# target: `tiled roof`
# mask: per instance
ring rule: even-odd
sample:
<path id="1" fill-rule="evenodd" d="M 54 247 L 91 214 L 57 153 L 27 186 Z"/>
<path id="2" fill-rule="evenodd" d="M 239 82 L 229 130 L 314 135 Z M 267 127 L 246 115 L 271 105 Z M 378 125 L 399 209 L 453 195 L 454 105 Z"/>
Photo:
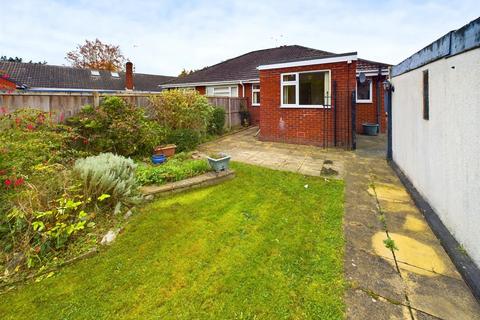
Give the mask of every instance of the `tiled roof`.
<path id="1" fill-rule="evenodd" d="M 222 81 L 233 81 L 254 79 L 258 79 L 259 75 L 257 67 L 262 65 L 318 58 L 335 55 L 333 53 L 296 45 L 291 45 L 255 51 L 222 62 L 195 72 L 187 76 L 177 78 L 169 82 L 168 85 L 175 84 L 196 83 Z"/>
<path id="2" fill-rule="evenodd" d="M 386 69 L 390 66 L 392 65 L 384 63 L 383 63 L 359 58 L 357 62 L 357 71 L 368 70 L 378 69 L 379 65 L 381 68 L 382 69 Z"/>
<path id="3" fill-rule="evenodd" d="M 0 71 L 18 84 L 25 85 L 30 88 L 78 89 L 91 90 L 111 90 L 120 91 L 125 90 L 125 72 L 119 72 L 117 77 L 112 76 L 111 72 L 107 71 L 100 71 L 98 76 L 92 75 L 90 69 L 81 69 L 63 66 L 45 65 L 32 63 L 0 62 Z M 134 85 L 135 91 L 160 91 L 159 85 L 172 80 L 176 77 L 134 73 Z"/>

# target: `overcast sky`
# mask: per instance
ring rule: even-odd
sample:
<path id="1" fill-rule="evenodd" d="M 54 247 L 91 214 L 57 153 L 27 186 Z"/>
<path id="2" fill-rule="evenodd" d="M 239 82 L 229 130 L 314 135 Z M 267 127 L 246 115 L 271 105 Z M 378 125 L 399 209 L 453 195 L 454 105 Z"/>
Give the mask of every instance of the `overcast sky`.
<path id="1" fill-rule="evenodd" d="M 479 0 L 451 1 L 389 1 L 257 0 L 207 1 L 181 0 L 173 1 L 148 0 L 144 1 L 70 0 L 0 0 L 0 55 L 21 57 L 27 60 L 46 60 L 49 64 L 66 65 L 65 53 L 73 49 L 85 40 L 98 38 L 104 42 L 120 45 L 124 55 L 134 63 L 136 72 L 171 75 L 177 75 L 182 68 L 197 69 L 255 50 L 283 45 L 296 44 L 337 53 L 357 51 L 362 58 L 396 64 L 451 30 L 458 28 L 480 16 Z"/>

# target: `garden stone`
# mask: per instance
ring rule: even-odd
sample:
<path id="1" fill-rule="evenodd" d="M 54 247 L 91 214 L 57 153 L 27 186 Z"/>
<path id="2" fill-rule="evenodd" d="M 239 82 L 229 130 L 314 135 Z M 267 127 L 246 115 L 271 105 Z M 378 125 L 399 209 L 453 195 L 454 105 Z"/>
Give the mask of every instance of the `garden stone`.
<path id="1" fill-rule="evenodd" d="M 14 253 L 13 257 L 8 263 L 7 261 L 5 272 L 4 271 L 5 276 L 7 276 L 14 272 L 16 268 L 22 264 L 25 260 L 25 257 L 23 253 Z"/>
<path id="2" fill-rule="evenodd" d="M 119 233 L 120 229 L 116 229 L 115 231 L 111 230 L 108 231 L 106 235 L 102 238 L 101 243 L 101 245 L 108 245 L 112 243 L 116 238 L 117 234 Z"/>
<path id="3" fill-rule="evenodd" d="M 129 219 L 132 215 L 134 213 L 130 210 L 129 210 L 125 213 L 124 218 L 125 220 Z"/>
<path id="4" fill-rule="evenodd" d="M 147 201 L 150 201 L 154 199 L 154 196 L 152 195 L 147 195 L 143 198 Z"/>

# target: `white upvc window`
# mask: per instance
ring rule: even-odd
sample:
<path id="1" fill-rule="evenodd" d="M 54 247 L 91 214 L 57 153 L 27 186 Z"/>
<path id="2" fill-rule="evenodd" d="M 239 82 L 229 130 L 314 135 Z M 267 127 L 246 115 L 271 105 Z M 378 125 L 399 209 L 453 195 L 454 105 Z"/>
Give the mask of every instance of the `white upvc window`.
<path id="1" fill-rule="evenodd" d="M 318 70 L 313 71 L 290 73 L 285 73 L 281 74 L 281 107 L 286 108 L 329 108 L 331 99 L 330 92 L 331 70 Z"/>
<path id="2" fill-rule="evenodd" d="M 362 84 L 359 79 L 360 78 L 357 78 L 356 85 L 356 102 L 359 103 L 372 103 L 372 80 L 370 79 L 366 79 Z"/>
<path id="3" fill-rule="evenodd" d="M 260 85 L 258 84 L 252 84 L 252 106 L 260 106 Z"/>
<path id="4" fill-rule="evenodd" d="M 206 89 L 206 94 L 207 96 L 228 97 L 238 97 L 238 87 L 236 86 L 208 86 Z"/>

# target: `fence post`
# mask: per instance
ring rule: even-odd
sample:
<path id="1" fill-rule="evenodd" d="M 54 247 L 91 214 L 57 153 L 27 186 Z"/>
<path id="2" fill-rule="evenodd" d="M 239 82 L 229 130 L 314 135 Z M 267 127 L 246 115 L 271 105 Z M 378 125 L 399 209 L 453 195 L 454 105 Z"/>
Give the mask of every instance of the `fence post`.
<path id="1" fill-rule="evenodd" d="M 93 93 L 93 105 L 96 109 L 99 105 L 99 93 L 95 91 Z"/>
<path id="2" fill-rule="evenodd" d="M 229 98 L 228 101 L 228 105 L 229 121 L 229 129 L 231 130 L 232 125 L 231 106 L 231 98 Z"/>

